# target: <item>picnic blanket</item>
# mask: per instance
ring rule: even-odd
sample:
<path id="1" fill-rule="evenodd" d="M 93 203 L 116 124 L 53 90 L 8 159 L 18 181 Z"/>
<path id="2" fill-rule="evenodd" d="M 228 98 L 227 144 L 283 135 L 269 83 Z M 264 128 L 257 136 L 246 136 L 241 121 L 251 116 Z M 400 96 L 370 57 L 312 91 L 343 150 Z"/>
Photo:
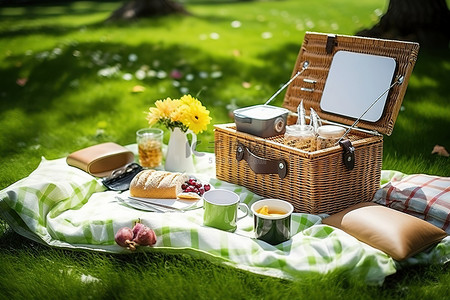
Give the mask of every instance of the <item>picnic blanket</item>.
<path id="1" fill-rule="evenodd" d="M 30 239 L 55 247 L 117 253 L 134 253 L 114 243 L 114 234 L 124 226 L 131 227 L 139 220 L 154 230 L 158 240 L 153 247 L 141 247 L 136 251 L 166 251 L 176 253 L 187 253 L 260 274 L 290 279 L 296 279 L 307 273 L 325 274 L 336 271 L 347 273 L 361 278 L 370 284 L 381 284 L 387 276 L 404 266 L 416 264 L 447 263 L 450 259 L 450 240 L 448 236 L 436 246 L 405 261 L 399 263 L 381 251 L 361 242 L 340 230 L 320 223 L 323 216 L 298 213 L 292 215 L 292 238 L 288 241 L 274 246 L 253 238 L 253 219 L 249 215 L 238 222 L 238 228 L 234 234 L 208 227 L 202 225 L 202 208 L 183 212 L 162 213 L 143 211 L 130 207 L 116 199 L 118 192 L 106 191 L 99 179 L 66 164 L 65 159 L 47 160 L 43 157 L 40 165 L 27 177 L 0 191 L 0 215 L 18 233 Z M 214 187 L 232 190 L 239 194 L 242 201 L 250 205 L 261 198 L 245 188 L 215 179 L 214 154 L 204 153 L 195 158 L 198 177 L 202 180 L 208 180 Z M 391 171 L 382 171 L 382 182 L 387 183 L 393 178 L 401 178 L 405 174 Z"/>

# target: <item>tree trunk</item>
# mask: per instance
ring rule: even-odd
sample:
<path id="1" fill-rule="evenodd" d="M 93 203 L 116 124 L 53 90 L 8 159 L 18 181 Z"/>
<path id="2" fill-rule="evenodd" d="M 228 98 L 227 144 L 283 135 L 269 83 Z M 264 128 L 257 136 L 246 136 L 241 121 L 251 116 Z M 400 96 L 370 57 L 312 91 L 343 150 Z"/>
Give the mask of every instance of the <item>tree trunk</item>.
<path id="1" fill-rule="evenodd" d="M 387 12 L 381 17 L 379 23 L 370 29 L 365 29 L 357 33 L 356 35 L 371 37 L 414 41 L 419 42 L 421 46 L 444 47 L 449 47 L 450 37 L 450 13 L 445 0 L 390 0 Z"/>
<path id="2" fill-rule="evenodd" d="M 107 21 L 128 20 L 144 17 L 161 16 L 171 14 L 190 14 L 181 4 L 171 0 L 132 0 L 127 2 L 111 14 Z"/>

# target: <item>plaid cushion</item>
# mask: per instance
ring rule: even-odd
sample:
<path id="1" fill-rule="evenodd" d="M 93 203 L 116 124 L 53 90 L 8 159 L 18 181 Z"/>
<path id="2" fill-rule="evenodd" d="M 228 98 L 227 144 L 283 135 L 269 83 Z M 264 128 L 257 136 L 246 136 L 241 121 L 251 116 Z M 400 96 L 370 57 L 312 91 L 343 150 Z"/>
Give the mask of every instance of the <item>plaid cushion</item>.
<path id="1" fill-rule="evenodd" d="M 373 201 L 378 203 L 420 218 L 433 224 L 450 234 L 450 178 L 419 174 L 406 176 L 398 180 L 394 179 L 383 186 L 375 195 Z"/>

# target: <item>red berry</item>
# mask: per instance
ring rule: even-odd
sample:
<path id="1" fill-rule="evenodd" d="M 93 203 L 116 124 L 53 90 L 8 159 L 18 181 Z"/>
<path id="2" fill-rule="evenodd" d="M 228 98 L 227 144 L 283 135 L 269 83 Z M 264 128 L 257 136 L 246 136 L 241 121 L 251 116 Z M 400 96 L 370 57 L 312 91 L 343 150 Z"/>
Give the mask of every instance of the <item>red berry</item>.
<path id="1" fill-rule="evenodd" d="M 196 179 L 194 178 L 190 178 L 189 181 L 190 186 L 191 185 L 195 185 L 196 183 Z"/>
<path id="2" fill-rule="evenodd" d="M 201 196 L 204 194 L 205 190 L 204 188 L 199 188 L 199 193 L 197 193 Z"/>
<path id="3" fill-rule="evenodd" d="M 194 186 L 199 189 L 200 188 L 202 187 L 202 184 L 200 183 L 198 183 Z"/>
<path id="4" fill-rule="evenodd" d="M 190 186 L 189 186 L 183 191 L 188 192 L 193 192 L 193 188 Z"/>
<path id="5" fill-rule="evenodd" d="M 210 184 L 204 184 L 204 189 L 205 191 L 209 191 L 211 188 Z"/>
<path id="6" fill-rule="evenodd" d="M 186 189 L 189 185 L 185 183 L 184 182 L 181 186 L 182 189 L 185 190 L 186 190 Z"/>

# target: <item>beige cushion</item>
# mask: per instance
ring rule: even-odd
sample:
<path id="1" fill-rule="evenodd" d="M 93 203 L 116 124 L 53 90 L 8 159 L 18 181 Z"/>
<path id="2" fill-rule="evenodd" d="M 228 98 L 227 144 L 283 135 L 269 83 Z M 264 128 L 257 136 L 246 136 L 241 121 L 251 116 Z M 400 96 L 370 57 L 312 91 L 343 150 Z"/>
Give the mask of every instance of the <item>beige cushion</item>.
<path id="1" fill-rule="evenodd" d="M 343 211 L 326 218 L 322 221 L 325 224 L 336 227 L 353 236 L 363 242 L 386 253 L 398 261 L 405 259 L 422 251 L 441 240 L 447 236 L 446 232 L 439 228 L 429 223 L 418 218 L 372 202 L 367 202 L 355 205 Z"/>

